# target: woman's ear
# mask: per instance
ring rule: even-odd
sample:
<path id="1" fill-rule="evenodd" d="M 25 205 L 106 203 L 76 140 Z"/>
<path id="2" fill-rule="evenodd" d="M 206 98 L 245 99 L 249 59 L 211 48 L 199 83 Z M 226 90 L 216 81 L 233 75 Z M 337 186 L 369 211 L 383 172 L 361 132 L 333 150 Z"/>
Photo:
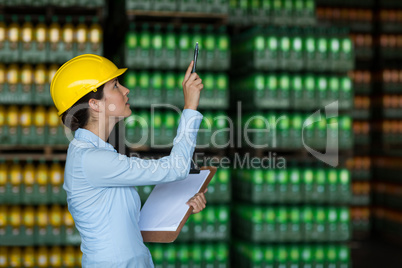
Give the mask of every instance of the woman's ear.
<path id="1" fill-rule="evenodd" d="M 100 105 L 99 100 L 94 99 L 90 99 L 88 103 L 90 108 L 91 109 L 95 111 L 96 112 L 100 112 Z"/>

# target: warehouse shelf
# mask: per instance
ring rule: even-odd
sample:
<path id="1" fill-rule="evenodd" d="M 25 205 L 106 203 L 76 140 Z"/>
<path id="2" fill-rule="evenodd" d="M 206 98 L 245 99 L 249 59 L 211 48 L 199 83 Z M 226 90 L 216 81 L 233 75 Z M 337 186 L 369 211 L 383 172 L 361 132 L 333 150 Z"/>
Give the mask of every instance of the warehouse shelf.
<path id="1" fill-rule="evenodd" d="M 183 23 L 194 23 L 201 24 L 204 22 L 219 24 L 227 24 L 228 16 L 227 14 L 216 14 L 196 12 L 189 12 L 167 11 L 153 11 L 131 10 L 127 10 L 127 15 L 130 20 L 139 21 L 145 21 L 147 22 L 152 21 L 152 23 L 161 22 L 169 22 L 177 25 L 181 25 Z"/>

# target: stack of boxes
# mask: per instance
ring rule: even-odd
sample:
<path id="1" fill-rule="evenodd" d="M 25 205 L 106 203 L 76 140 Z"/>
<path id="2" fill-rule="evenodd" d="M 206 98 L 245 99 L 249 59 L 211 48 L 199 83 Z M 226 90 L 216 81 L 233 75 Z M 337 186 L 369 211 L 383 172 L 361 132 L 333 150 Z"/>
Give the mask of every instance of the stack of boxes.
<path id="1" fill-rule="evenodd" d="M 353 118 L 353 129 L 355 157 L 348 160 L 347 165 L 351 170 L 352 178 L 352 188 L 353 196 L 351 200 L 351 212 L 353 231 L 353 238 L 358 239 L 367 238 L 370 232 L 370 223 L 369 225 L 371 197 L 370 199 L 371 162 L 370 153 L 371 133 L 373 125 L 370 121 L 370 117 L 372 114 L 373 99 L 370 95 L 374 93 L 375 84 L 375 76 L 372 70 L 376 64 L 374 61 L 376 40 L 373 31 L 373 19 L 375 15 L 373 9 L 374 1 L 338 1 L 318 1 L 317 16 L 320 23 L 331 23 L 334 25 L 348 27 L 351 31 L 350 35 L 355 48 L 356 62 L 356 70 L 351 71 L 347 74 L 353 82 L 354 92 L 355 92 L 353 112 L 351 114 Z"/>
<path id="2" fill-rule="evenodd" d="M 28 1 L 0 1 L 6 11 L 6 15 L 0 15 L 0 77 L 0 145 L 2 149 L 0 163 L 0 267 L 81 267 L 80 238 L 66 204 L 66 192 L 62 189 L 64 169 L 64 164 L 58 160 L 64 158 L 51 153 L 58 148 L 66 149 L 68 142 L 64 128 L 50 97 L 50 83 L 55 73 L 61 64 L 75 56 L 87 53 L 103 54 L 103 31 L 98 17 L 74 15 L 72 16 L 48 14 L 58 14 L 57 10 L 62 8 L 76 14 L 73 10 L 79 8 L 94 13 L 104 8 L 104 1 L 93 0 L 89 1 Z M 32 5 L 43 15 L 31 15 L 29 9 Z M 24 5 L 24 16 L 18 9 L 20 5 Z M 12 148 L 13 152 L 6 149 Z"/>
<path id="3" fill-rule="evenodd" d="M 233 180 L 236 203 L 233 208 L 233 224 L 235 244 L 232 257 L 234 263 L 239 263 L 241 267 L 282 267 L 308 265 L 316 265 L 350 267 L 350 251 L 346 243 L 350 239 L 351 231 L 350 211 L 348 206 L 351 196 L 351 174 L 344 162 L 334 168 L 301 155 L 307 146 L 320 151 L 338 150 L 342 160 L 350 156 L 353 148 L 352 119 L 350 115 L 354 104 L 353 82 L 346 74 L 354 68 L 354 47 L 347 31 L 340 29 L 316 27 L 301 28 L 297 19 L 293 17 L 292 26 L 282 27 L 264 27 L 256 26 L 241 32 L 232 40 L 233 82 L 231 86 L 231 103 L 241 99 L 244 113 L 238 120 L 250 130 L 250 134 L 242 137 L 243 141 L 256 156 L 279 151 L 276 155 L 277 160 L 282 152 L 286 152 L 285 166 L 274 165 L 272 156 L 269 168 L 263 165 L 264 158 L 261 158 L 260 167 L 237 168 Z M 329 116 L 335 105 L 337 116 Z M 320 109 L 324 113 L 319 116 L 315 112 Z M 295 1 L 283 1 L 287 6 Z M 277 4 L 282 1 L 273 1 Z"/>
<path id="4" fill-rule="evenodd" d="M 380 3 L 380 9 L 377 10 L 379 19 L 377 36 L 378 40 L 378 58 L 373 60 L 381 63 L 376 70 L 376 86 L 380 90 L 373 101 L 376 109 L 375 117 L 377 124 L 374 125 L 374 136 L 380 143 L 380 147 L 378 151 L 377 157 L 373 159 L 374 170 L 373 175 L 374 180 L 373 185 L 375 207 L 373 208 L 374 222 L 374 229 L 377 234 L 399 241 L 402 237 L 401 232 L 401 222 L 402 211 L 401 202 L 402 198 L 400 192 L 402 184 L 400 173 L 402 160 L 401 154 L 402 144 L 401 134 L 402 132 L 401 102 L 402 92 L 401 87 L 400 54 L 402 42 L 402 21 L 400 20 L 402 12 L 400 3 L 395 1 L 385 1 Z"/>
<path id="5" fill-rule="evenodd" d="M 228 127 L 227 112 L 229 105 L 229 81 L 228 72 L 230 64 L 230 38 L 225 25 L 214 26 L 202 24 L 170 23 L 157 23 L 151 19 L 139 22 L 135 18 L 129 21 L 129 27 L 120 51 L 125 53 L 118 55 L 129 69 L 125 75 L 123 84 L 130 89 L 129 100 L 133 114 L 125 120 L 125 136 L 130 154 L 137 150 L 147 153 L 165 152 L 172 147 L 184 102 L 182 81 L 186 70 L 193 59 L 196 41 L 200 50 L 197 63 L 197 71 L 204 84 L 198 109 L 204 115 L 197 138 L 197 149 L 209 155 L 228 142 L 228 132 L 222 132 L 212 136 L 217 131 Z M 229 203 L 231 199 L 231 169 L 219 169 L 209 186 L 206 195 L 208 206 L 203 212 L 191 216 L 183 228 L 176 242 L 172 245 L 158 244 L 148 244 L 156 267 L 229 267 L 229 243 L 231 235 L 231 216 Z M 184 12 L 202 12 L 221 13 L 217 10 L 213 11 L 209 10 L 211 5 L 215 5 L 221 1 L 208 1 L 208 5 L 202 1 L 156 1 L 150 2 L 126 1 L 127 14 L 141 11 L 160 10 L 160 6 L 169 4 Z M 154 186 L 136 187 L 143 205 Z M 155 13 L 154 17 L 163 16 L 163 14 Z M 225 9 L 226 1 L 219 7 Z"/>

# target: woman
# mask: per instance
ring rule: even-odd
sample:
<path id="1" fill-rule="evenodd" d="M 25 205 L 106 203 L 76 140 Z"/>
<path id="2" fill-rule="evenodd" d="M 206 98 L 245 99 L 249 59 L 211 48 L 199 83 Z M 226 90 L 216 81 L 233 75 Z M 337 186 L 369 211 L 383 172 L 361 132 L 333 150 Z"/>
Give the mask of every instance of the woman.
<path id="1" fill-rule="evenodd" d="M 129 90 L 120 84 L 117 78 L 127 70 L 119 69 L 109 60 L 101 56 L 86 54 L 74 58 L 59 68 L 51 83 L 51 94 L 59 115 L 66 126 L 75 131 L 75 135 L 68 148 L 63 187 L 67 193 L 68 209 L 73 217 L 82 240 L 81 249 L 83 253 L 82 267 L 154 267 L 149 250 L 144 245 L 138 225 L 141 204 L 138 194 L 133 186 L 150 185 L 184 179 L 189 172 L 191 159 L 194 151 L 198 129 L 203 116 L 196 110 L 199 103 L 200 93 L 203 87 L 202 81 L 196 73 L 191 74 L 193 61 L 188 68 L 182 84 L 185 102 L 173 148 L 169 156 L 156 160 L 144 160 L 119 154 L 107 141 L 110 134 L 117 122 L 131 114 L 128 98 Z M 206 202 L 204 194 L 197 194 L 186 203 L 193 207 L 193 213 L 200 212 L 205 206 Z"/>

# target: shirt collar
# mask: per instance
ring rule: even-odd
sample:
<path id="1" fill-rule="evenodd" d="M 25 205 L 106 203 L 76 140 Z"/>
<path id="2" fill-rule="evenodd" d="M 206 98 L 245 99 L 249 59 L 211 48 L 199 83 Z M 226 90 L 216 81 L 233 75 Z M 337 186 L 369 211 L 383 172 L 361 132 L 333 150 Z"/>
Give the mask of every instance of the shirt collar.
<path id="1" fill-rule="evenodd" d="M 75 132 L 75 136 L 74 134 L 75 139 L 80 140 L 84 140 L 88 141 L 98 148 L 103 148 L 108 150 L 115 151 L 114 147 L 110 144 L 101 139 L 101 138 L 92 132 L 86 129 L 78 128 Z"/>

